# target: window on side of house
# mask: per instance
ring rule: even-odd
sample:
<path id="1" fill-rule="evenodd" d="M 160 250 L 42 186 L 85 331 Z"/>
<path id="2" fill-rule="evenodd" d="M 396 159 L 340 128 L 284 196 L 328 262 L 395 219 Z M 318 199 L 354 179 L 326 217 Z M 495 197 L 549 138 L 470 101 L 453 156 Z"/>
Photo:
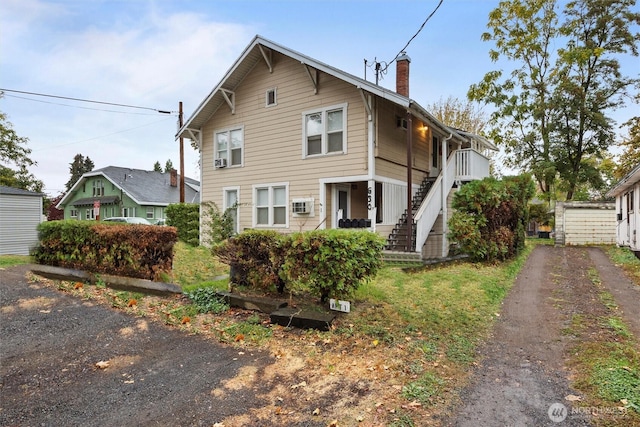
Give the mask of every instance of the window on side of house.
<path id="1" fill-rule="evenodd" d="M 321 155 L 346 153 L 347 142 L 346 139 L 346 119 L 347 105 L 344 104 L 314 111 L 310 111 L 303 113 L 303 149 L 304 157 Z"/>
<path id="2" fill-rule="evenodd" d="M 70 212 L 70 217 L 73 218 L 78 218 L 78 210 L 74 209 L 71 209 Z"/>
<path id="3" fill-rule="evenodd" d="M 277 92 L 276 88 L 271 88 L 266 91 L 266 98 L 265 96 L 266 107 L 273 106 L 277 105 Z"/>
<path id="4" fill-rule="evenodd" d="M 214 159 L 224 159 L 227 166 L 241 166 L 243 159 L 243 145 L 244 140 L 243 129 L 241 126 L 240 128 L 236 128 L 219 131 L 215 133 L 214 155 Z"/>
<path id="5" fill-rule="evenodd" d="M 122 216 L 125 217 L 134 217 L 136 216 L 135 207 L 124 207 L 122 210 Z"/>
<path id="6" fill-rule="evenodd" d="M 432 140 L 432 167 L 437 168 L 438 168 L 439 160 L 439 149 L 440 145 L 439 142 L 439 138 L 433 135 Z"/>
<path id="7" fill-rule="evenodd" d="M 288 185 L 284 183 L 278 184 L 270 184 L 254 186 L 254 222 L 257 227 L 288 227 Z"/>
<path id="8" fill-rule="evenodd" d="M 104 188 L 103 181 L 99 179 L 93 181 L 93 194 L 92 192 L 93 197 L 99 197 L 104 196 Z"/>
<path id="9" fill-rule="evenodd" d="M 154 217 L 154 208 L 152 207 L 147 207 L 146 210 L 146 218 L 149 219 L 153 219 Z"/>

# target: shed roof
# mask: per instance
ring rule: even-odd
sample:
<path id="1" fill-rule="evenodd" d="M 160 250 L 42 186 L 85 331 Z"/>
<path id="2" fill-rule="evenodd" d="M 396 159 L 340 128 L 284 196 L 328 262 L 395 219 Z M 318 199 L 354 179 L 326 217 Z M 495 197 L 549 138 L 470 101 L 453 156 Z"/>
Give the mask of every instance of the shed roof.
<path id="1" fill-rule="evenodd" d="M 626 175 L 610 190 L 606 194 L 607 197 L 615 197 L 622 193 L 626 191 L 640 181 L 640 164 L 634 168 Z"/>

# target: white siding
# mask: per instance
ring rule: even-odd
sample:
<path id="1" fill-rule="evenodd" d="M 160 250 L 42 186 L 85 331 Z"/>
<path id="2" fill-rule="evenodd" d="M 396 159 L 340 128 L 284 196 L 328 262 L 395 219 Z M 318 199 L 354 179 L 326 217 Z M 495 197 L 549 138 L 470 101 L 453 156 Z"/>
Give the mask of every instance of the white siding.
<path id="1" fill-rule="evenodd" d="M 565 202 L 558 202 L 555 209 L 556 225 L 556 244 L 565 245 L 588 245 L 615 244 L 617 223 L 616 219 L 615 204 L 611 203 Z"/>
<path id="2" fill-rule="evenodd" d="M 29 250 L 38 243 L 37 227 L 42 218 L 42 196 L 19 195 L 7 194 L 0 194 L 0 255 L 29 255 Z"/>

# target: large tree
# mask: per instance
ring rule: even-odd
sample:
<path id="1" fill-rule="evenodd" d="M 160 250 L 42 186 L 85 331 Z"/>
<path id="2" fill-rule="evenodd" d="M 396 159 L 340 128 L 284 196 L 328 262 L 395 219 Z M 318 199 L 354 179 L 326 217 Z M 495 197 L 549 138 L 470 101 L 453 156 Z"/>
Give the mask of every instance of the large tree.
<path id="1" fill-rule="evenodd" d="M 624 151 L 620 154 L 618 164 L 614 172 L 614 176 L 618 179 L 621 179 L 637 166 L 640 165 L 640 116 L 634 117 L 624 124 L 629 128 L 628 133 L 624 138 L 620 145 Z"/>
<path id="2" fill-rule="evenodd" d="M 20 137 L 14 130 L 5 113 L 0 112 L 0 185 L 2 185 L 37 192 L 42 192 L 44 186 L 43 182 L 35 178 L 35 176 L 29 172 L 28 168 L 37 164 L 30 156 L 32 151 L 27 146 L 29 140 L 25 137 Z"/>
<path id="3" fill-rule="evenodd" d="M 446 99 L 441 98 L 436 102 L 427 106 L 427 109 L 439 120 L 446 125 L 452 127 L 476 134 L 481 134 L 489 119 L 477 103 L 473 103 L 466 100 L 463 101 L 457 98 L 451 96 Z"/>
<path id="4" fill-rule="evenodd" d="M 70 163 L 69 171 L 71 176 L 65 185 L 67 191 L 71 189 L 75 184 L 82 176 L 85 173 L 92 171 L 95 166 L 93 162 L 89 157 L 85 157 L 81 154 L 76 154 L 72 163 Z"/>
<path id="5" fill-rule="evenodd" d="M 633 25 L 640 22 L 640 13 L 631 12 L 636 0 L 578 0 L 566 2 L 561 15 L 557 13 L 558 3 L 553 0 L 509 0 L 501 2 L 489 15 L 488 32 L 482 35 L 485 41 L 493 41 L 496 47 L 490 51 L 491 60 L 505 59 L 515 68 L 505 77 L 501 71 L 492 71 L 486 74 L 481 82 L 471 86 L 468 94 L 470 99 L 490 103 L 496 108 L 492 116 L 492 137 L 506 149 L 509 166 L 531 171 L 541 191 L 550 199 L 558 179 L 566 183 L 567 199 L 572 199 L 577 187 L 589 180 L 596 180 L 597 170 L 590 170 L 613 143 L 613 122 L 607 114 L 622 105 L 624 96 L 637 79 L 622 76 L 618 56 L 629 53 L 637 57 L 640 34 L 631 32 Z"/>

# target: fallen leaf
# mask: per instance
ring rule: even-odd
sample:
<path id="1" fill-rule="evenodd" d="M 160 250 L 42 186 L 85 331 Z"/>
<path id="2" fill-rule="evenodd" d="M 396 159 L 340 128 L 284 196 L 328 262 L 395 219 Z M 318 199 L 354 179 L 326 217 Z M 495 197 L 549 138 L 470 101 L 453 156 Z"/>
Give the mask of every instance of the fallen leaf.
<path id="1" fill-rule="evenodd" d="M 364 421 L 364 417 L 362 415 L 358 415 L 356 418 L 356 419 L 358 422 L 362 422 Z"/>
<path id="2" fill-rule="evenodd" d="M 128 380 L 124 381 L 124 384 L 133 384 L 134 382 L 134 380 Z"/>
<path id="3" fill-rule="evenodd" d="M 136 306 L 137 304 L 137 300 L 135 299 L 130 299 L 128 303 L 128 307 Z"/>
<path id="4" fill-rule="evenodd" d="M 181 324 L 185 324 L 190 323 L 190 317 L 188 316 L 184 316 L 181 321 Z"/>
<path id="5" fill-rule="evenodd" d="M 321 409 L 317 408 L 311 413 L 315 416 L 318 416 L 320 414 L 320 410 Z"/>
<path id="6" fill-rule="evenodd" d="M 565 397 L 565 400 L 573 402 L 582 400 L 582 398 L 583 397 L 570 394 Z"/>
<path id="7" fill-rule="evenodd" d="M 83 283 L 81 282 L 76 282 L 74 286 L 74 289 L 79 289 L 83 288 Z"/>
<path id="8" fill-rule="evenodd" d="M 328 425 L 327 427 L 338 427 L 338 420 L 332 420 Z"/>
<path id="9" fill-rule="evenodd" d="M 291 389 L 296 389 L 300 387 L 306 387 L 307 384 L 306 381 L 302 381 L 301 383 L 297 384 L 291 386 Z"/>
<path id="10" fill-rule="evenodd" d="M 242 334 L 237 334 L 235 338 L 235 342 L 243 341 L 244 339 L 244 335 Z"/>
<path id="11" fill-rule="evenodd" d="M 100 361 L 96 363 L 95 366 L 100 369 L 106 369 L 111 364 L 107 361 Z"/>
<path id="12" fill-rule="evenodd" d="M 214 422 L 213 427 L 225 427 L 223 423 L 215 423 Z"/>
<path id="13" fill-rule="evenodd" d="M 372 343 L 374 347 L 378 345 L 379 343 L 379 341 L 378 340 L 374 340 Z"/>

